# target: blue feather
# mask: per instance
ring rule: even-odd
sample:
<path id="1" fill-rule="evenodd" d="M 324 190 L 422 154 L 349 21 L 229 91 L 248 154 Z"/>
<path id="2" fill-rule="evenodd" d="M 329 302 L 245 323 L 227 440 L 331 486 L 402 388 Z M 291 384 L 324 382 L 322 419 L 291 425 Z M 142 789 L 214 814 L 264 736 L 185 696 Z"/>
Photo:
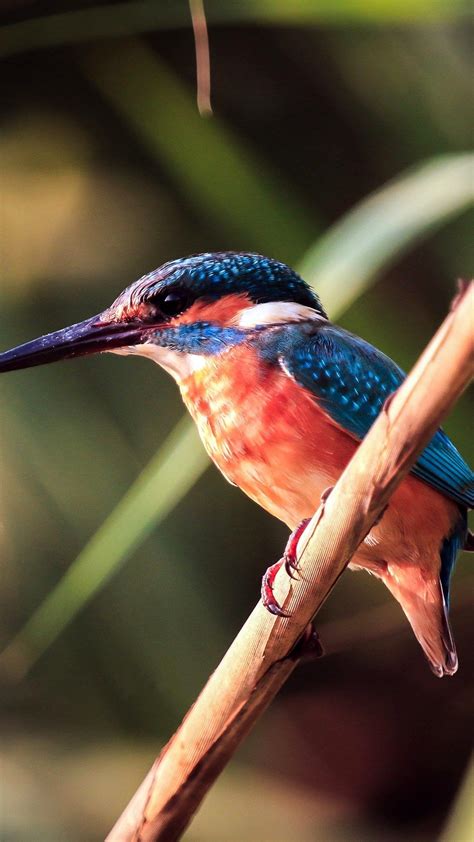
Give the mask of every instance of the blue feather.
<path id="1" fill-rule="evenodd" d="M 312 394 L 322 409 L 342 428 L 359 440 L 366 435 L 388 396 L 395 391 L 405 378 L 404 372 L 388 357 L 365 341 L 329 323 L 306 323 L 285 326 L 285 338 L 273 336 L 274 350 L 286 372 Z M 413 474 L 462 506 L 474 508 L 474 474 L 445 433 L 440 428 L 424 450 L 412 470 Z"/>
<path id="2" fill-rule="evenodd" d="M 128 288 L 122 295 L 129 298 L 132 304 L 137 304 L 177 285 L 186 287 L 199 297 L 214 300 L 230 294 L 246 294 L 256 303 L 275 301 L 292 301 L 313 308 L 325 316 L 324 310 L 317 295 L 297 273 L 286 265 L 276 260 L 259 255 L 245 252 L 220 252 L 199 254 L 165 263 L 156 270 L 144 276 Z"/>

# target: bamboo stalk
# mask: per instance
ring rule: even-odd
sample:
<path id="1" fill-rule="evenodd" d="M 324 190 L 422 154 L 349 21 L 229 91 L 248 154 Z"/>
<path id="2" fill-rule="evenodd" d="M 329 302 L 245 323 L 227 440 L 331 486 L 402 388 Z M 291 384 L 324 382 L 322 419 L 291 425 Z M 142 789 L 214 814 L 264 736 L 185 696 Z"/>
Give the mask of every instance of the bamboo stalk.
<path id="1" fill-rule="evenodd" d="M 289 616 L 284 618 L 273 617 L 258 603 L 180 726 L 161 754 L 107 838 L 107 842 L 171 842 L 179 838 L 205 795 L 240 743 L 291 673 L 299 659 L 311 645 L 311 639 L 295 647 L 357 548 L 387 504 L 392 493 L 411 467 L 473 375 L 473 356 L 474 283 L 462 287 L 448 315 L 404 383 L 389 400 L 332 491 L 306 528 L 299 545 L 300 576 L 297 581 L 290 580 L 283 571 L 277 575 L 275 594 Z M 313 639 L 313 648 L 317 654 L 317 644 Z"/>

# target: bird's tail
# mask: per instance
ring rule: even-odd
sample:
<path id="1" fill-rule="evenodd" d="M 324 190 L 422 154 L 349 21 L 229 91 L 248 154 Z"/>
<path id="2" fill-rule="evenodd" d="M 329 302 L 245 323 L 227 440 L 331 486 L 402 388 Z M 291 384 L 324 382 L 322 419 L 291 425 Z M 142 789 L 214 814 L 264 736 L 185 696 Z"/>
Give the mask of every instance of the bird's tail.
<path id="1" fill-rule="evenodd" d="M 456 649 L 449 622 L 448 613 L 439 577 L 434 577 L 427 581 L 420 575 L 414 575 L 413 567 L 406 571 L 397 566 L 396 576 L 388 576 L 383 580 L 400 604 L 412 627 L 413 631 L 423 650 L 433 672 L 437 676 L 452 675 L 457 671 L 458 663 Z"/>

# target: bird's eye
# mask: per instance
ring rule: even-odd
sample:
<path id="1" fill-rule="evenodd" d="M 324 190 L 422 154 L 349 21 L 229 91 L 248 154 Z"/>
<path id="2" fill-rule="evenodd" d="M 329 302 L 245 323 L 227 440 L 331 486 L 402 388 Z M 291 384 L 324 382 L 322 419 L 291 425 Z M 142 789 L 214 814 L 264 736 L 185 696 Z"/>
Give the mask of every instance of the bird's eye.
<path id="1" fill-rule="evenodd" d="M 179 288 L 181 289 L 174 289 L 162 294 L 157 302 L 159 308 L 164 315 L 171 317 L 173 317 L 184 311 L 191 303 L 191 297 L 188 290 Z"/>

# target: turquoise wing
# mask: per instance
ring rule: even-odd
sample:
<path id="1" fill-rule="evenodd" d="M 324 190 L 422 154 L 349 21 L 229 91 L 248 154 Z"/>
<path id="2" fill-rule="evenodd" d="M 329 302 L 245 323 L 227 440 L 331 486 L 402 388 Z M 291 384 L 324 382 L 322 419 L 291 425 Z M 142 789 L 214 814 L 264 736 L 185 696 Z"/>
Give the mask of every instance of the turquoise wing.
<path id="1" fill-rule="evenodd" d="M 278 355 L 283 368 L 296 382 L 309 391 L 320 406 L 332 420 L 357 439 L 363 438 L 380 412 L 387 397 L 397 389 L 406 375 L 391 359 L 363 340 L 328 323 L 309 328 L 307 322 L 305 329 L 289 329 Z M 413 474 L 464 507 L 474 508 L 474 474 L 446 434 L 440 428 L 422 453 L 412 470 Z"/>

